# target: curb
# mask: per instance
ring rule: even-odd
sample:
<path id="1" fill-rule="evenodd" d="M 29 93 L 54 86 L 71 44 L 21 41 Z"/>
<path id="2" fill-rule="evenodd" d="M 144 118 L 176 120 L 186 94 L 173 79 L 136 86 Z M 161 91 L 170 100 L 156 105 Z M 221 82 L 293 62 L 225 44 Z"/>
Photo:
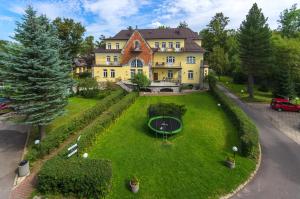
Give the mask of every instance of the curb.
<path id="1" fill-rule="evenodd" d="M 249 183 L 251 182 L 256 175 L 260 167 L 261 163 L 262 155 L 261 151 L 261 147 L 259 143 L 259 155 L 258 162 L 257 162 L 255 170 L 251 173 L 249 178 L 243 183 L 240 185 L 233 191 L 224 196 L 220 197 L 220 199 L 228 199 L 232 197 L 245 187 Z"/>

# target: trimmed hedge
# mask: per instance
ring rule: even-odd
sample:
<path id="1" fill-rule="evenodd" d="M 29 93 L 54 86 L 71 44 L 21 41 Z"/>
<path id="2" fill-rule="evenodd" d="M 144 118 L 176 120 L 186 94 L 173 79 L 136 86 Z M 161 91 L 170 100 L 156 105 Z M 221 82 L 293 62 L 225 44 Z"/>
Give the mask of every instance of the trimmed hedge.
<path id="1" fill-rule="evenodd" d="M 37 187 L 40 192 L 45 194 L 50 193 L 60 193 L 64 195 L 68 195 L 75 196 L 78 198 L 86 197 L 84 198 L 102 198 L 110 192 L 112 183 L 112 168 L 110 160 L 103 160 L 75 158 L 70 159 L 54 158 L 54 159 L 47 161 L 43 166 L 41 170 L 38 175 L 38 182 Z"/>
<path id="2" fill-rule="evenodd" d="M 106 111 L 93 121 L 92 125 L 91 125 L 82 131 L 81 136 L 79 143 L 79 146 L 78 146 L 80 153 L 83 153 L 85 149 L 92 145 L 96 138 L 97 134 L 103 132 L 105 128 L 109 126 L 121 113 L 133 103 L 138 96 L 138 93 L 132 92 L 124 97 L 122 100 L 117 103 L 113 105 Z"/>
<path id="3" fill-rule="evenodd" d="M 239 107 L 230 99 L 216 87 L 216 82 L 215 77 L 211 76 L 208 77 L 209 81 L 210 91 L 217 99 L 221 103 L 222 107 L 227 113 L 237 127 L 240 139 L 240 151 L 243 156 L 253 158 L 257 158 L 259 153 L 258 150 L 258 131 L 255 125 L 254 124 L 241 108 Z"/>
<path id="4" fill-rule="evenodd" d="M 96 105 L 92 107 L 80 114 L 75 117 L 69 122 L 52 130 L 48 133 L 46 137 L 41 143 L 39 147 L 33 146 L 30 148 L 25 158 L 31 162 L 36 160 L 37 158 L 41 158 L 47 154 L 49 154 L 52 150 L 56 148 L 65 140 L 72 134 L 84 128 L 85 127 L 96 118 L 106 110 L 112 105 L 119 101 L 127 93 L 120 89 L 113 92 L 111 94 L 100 101 Z"/>
<path id="5" fill-rule="evenodd" d="M 172 103 L 159 103 L 155 104 L 151 104 L 148 108 L 147 113 L 148 113 L 148 117 L 151 118 L 157 116 L 170 116 L 175 117 L 181 120 L 182 116 L 185 114 L 186 110 L 185 106 L 183 105 L 179 105 Z"/>

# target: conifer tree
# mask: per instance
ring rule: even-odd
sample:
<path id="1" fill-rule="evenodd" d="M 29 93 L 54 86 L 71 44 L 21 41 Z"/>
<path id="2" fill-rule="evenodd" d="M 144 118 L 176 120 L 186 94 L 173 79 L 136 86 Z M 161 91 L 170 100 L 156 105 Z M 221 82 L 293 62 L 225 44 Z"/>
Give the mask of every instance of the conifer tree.
<path id="1" fill-rule="evenodd" d="M 246 20 L 243 21 L 240 27 L 238 38 L 240 50 L 240 55 L 241 63 L 243 71 L 247 74 L 248 78 L 248 93 L 250 98 L 254 98 L 253 92 L 254 80 L 254 76 L 264 73 L 268 69 L 271 64 L 271 58 L 272 54 L 271 49 L 271 32 L 268 26 L 267 21 L 262 12 L 258 7 L 255 2 L 246 17 Z"/>
<path id="2" fill-rule="evenodd" d="M 31 6 L 26 9 L 21 23 L 17 23 L 14 39 L 19 43 L 13 47 L 9 48 L 7 53 L 0 54 L 0 63 L 3 67 L 0 73 L 0 76 L 8 87 L 5 94 L 12 99 L 12 106 L 16 112 L 16 115 L 21 116 L 23 123 L 38 126 L 41 140 L 45 137 L 45 126 L 50 123 L 58 116 L 62 114 L 67 103 L 67 92 L 71 81 L 70 72 L 71 67 L 66 60 L 62 60 L 63 55 L 60 51 L 62 46 L 60 41 L 54 31 L 53 27 L 45 16 L 38 16 Z"/>

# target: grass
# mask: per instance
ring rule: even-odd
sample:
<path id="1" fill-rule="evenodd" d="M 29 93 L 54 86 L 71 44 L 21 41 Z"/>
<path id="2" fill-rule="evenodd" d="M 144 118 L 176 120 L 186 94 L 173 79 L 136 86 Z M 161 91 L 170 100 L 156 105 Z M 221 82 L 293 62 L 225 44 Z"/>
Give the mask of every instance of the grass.
<path id="1" fill-rule="evenodd" d="M 99 100 L 100 99 L 91 99 L 79 97 L 70 97 L 68 101 L 68 104 L 65 109 L 66 111 L 64 115 L 60 116 L 54 120 L 51 124 L 47 126 L 46 131 L 48 132 L 53 129 L 67 123 L 68 122 L 78 114 L 79 114 L 90 108 L 96 104 Z"/>
<path id="2" fill-rule="evenodd" d="M 218 102 L 208 93 L 197 93 L 181 96 L 173 96 L 161 97 L 157 96 L 149 97 L 139 97 L 135 103 L 125 112 L 121 116 L 106 132 L 98 136 L 96 143 L 88 153 L 90 158 L 100 158 L 112 160 L 113 170 L 113 182 L 112 191 L 107 198 L 217 198 L 221 195 L 229 192 L 246 180 L 255 167 L 255 161 L 239 156 L 236 157 L 237 169 L 231 170 L 224 166 L 224 161 L 227 155 L 231 154 L 231 147 L 234 145 L 239 145 L 237 131 L 225 113 L 217 105 Z M 148 105 L 159 102 L 170 102 L 186 105 L 187 111 L 183 119 L 183 131 L 173 137 L 169 138 L 169 144 L 167 144 L 160 138 L 155 137 L 148 129 L 146 112 Z M 135 195 L 128 190 L 128 181 L 134 174 L 140 181 L 140 191 Z"/>
<path id="3" fill-rule="evenodd" d="M 256 86 L 254 86 L 254 99 L 250 99 L 248 96 L 247 89 L 247 85 L 245 84 L 237 84 L 233 83 L 232 78 L 230 77 L 225 76 L 221 76 L 221 80 L 220 78 L 219 82 L 231 91 L 241 99 L 246 102 L 253 102 L 270 103 L 272 98 L 272 93 L 270 92 L 263 92 L 258 90 Z M 243 90 L 245 92 L 240 92 Z"/>

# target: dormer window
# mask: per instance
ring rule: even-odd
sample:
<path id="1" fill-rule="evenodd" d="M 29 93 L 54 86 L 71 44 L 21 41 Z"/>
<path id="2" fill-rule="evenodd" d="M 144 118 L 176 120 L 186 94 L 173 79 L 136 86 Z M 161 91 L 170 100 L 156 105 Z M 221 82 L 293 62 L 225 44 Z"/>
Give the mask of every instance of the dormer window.
<path id="1" fill-rule="evenodd" d="M 107 45 L 107 49 L 111 49 L 111 43 L 108 43 Z"/>
<path id="2" fill-rule="evenodd" d="M 119 43 L 116 43 L 116 49 L 119 49 Z"/>

